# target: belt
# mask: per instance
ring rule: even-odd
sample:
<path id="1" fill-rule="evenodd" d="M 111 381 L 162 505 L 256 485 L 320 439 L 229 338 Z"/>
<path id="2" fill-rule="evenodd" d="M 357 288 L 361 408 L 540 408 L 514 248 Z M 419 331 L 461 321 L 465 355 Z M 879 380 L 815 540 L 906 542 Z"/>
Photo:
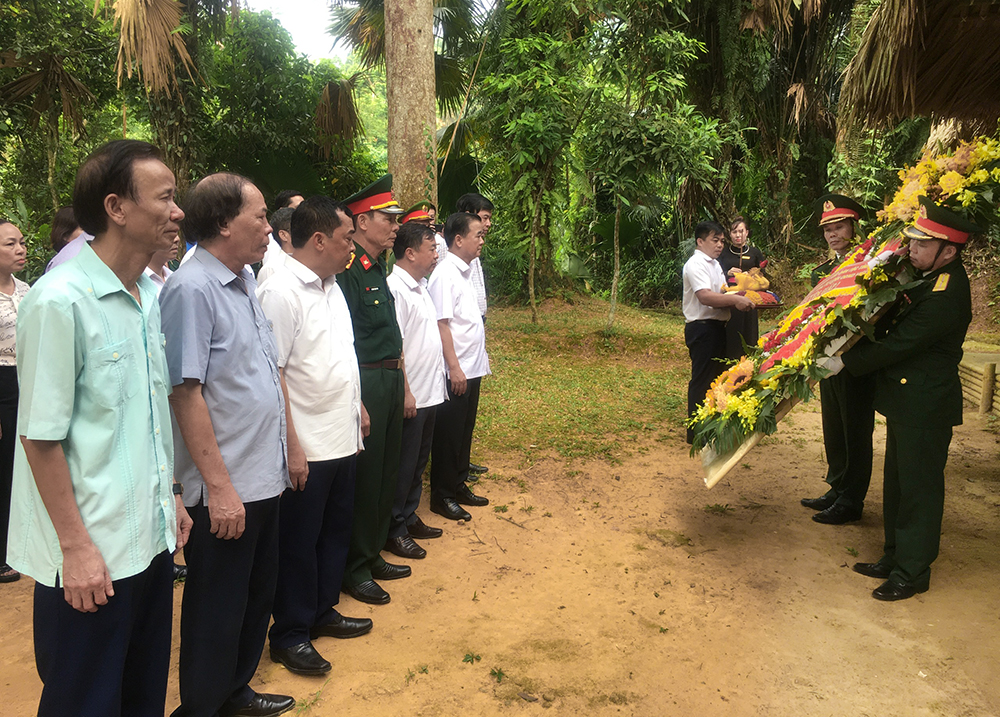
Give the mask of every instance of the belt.
<path id="1" fill-rule="evenodd" d="M 373 363 L 361 363 L 359 368 L 372 369 L 384 369 L 397 370 L 402 368 L 402 359 L 388 359 Z"/>
<path id="2" fill-rule="evenodd" d="M 727 323 L 725 321 L 716 319 L 705 319 L 701 320 L 695 320 L 688 323 L 694 324 L 703 325 L 719 324 L 724 325 Z"/>

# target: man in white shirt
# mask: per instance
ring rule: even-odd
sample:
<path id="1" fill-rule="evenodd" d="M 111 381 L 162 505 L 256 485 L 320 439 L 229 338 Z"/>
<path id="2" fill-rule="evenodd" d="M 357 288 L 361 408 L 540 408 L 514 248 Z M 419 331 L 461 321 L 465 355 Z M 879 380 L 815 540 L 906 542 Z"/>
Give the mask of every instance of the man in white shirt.
<path id="1" fill-rule="evenodd" d="M 144 274 L 150 278 L 153 283 L 158 297 L 163 288 L 166 280 L 172 273 L 171 269 L 167 266 L 168 262 L 176 259 L 178 253 L 179 243 L 179 237 L 177 237 L 172 245 L 169 249 L 157 251 L 153 255 L 151 260 L 145 269 Z"/>
<path id="2" fill-rule="evenodd" d="M 386 550 L 404 558 L 422 559 L 427 552 L 413 538 L 438 538 L 443 531 L 425 525 L 415 512 L 420 500 L 422 484 L 421 478 L 429 458 L 437 407 L 447 400 L 445 365 L 435 306 L 427 290 L 427 276 L 437 263 L 437 252 L 433 230 L 425 224 L 413 221 L 402 225 L 395 237 L 393 250 L 396 261 L 393 271 L 386 279 L 395 301 L 395 311 L 403 339 L 403 350 L 406 385 L 398 486 L 394 501 Z"/>
<path id="3" fill-rule="evenodd" d="M 277 348 L 279 372 L 287 413 L 288 457 L 292 489 L 284 492 L 280 500 L 278 582 L 269 637 L 271 659 L 302 675 L 320 675 L 330 671 L 332 665 L 317 652 L 310 640 L 321 637 L 352 638 L 371 631 L 372 620 L 343 617 L 336 610 L 351 536 L 357 454 L 362 448 L 363 413 L 359 372 L 350 313 L 334 275 L 345 270 L 353 247 L 353 222 L 345 205 L 319 195 L 302 202 L 291 220 L 292 255 L 274 266 L 272 275 L 259 286 L 256 293 L 273 329 Z"/>
<path id="4" fill-rule="evenodd" d="M 466 212 L 476 215 L 482 221 L 484 238 L 489 234 L 492 224 L 492 216 L 495 210 L 493 203 L 488 199 L 480 194 L 472 192 L 461 196 L 456 203 L 456 211 L 461 212 Z M 485 325 L 488 305 L 483 267 L 481 257 L 477 257 L 470 265 L 472 270 L 471 279 L 476 292 L 477 303 Z M 471 481 L 478 480 L 478 475 L 487 473 L 489 469 L 485 466 L 470 463 L 469 469 Z"/>
<path id="5" fill-rule="evenodd" d="M 685 318 L 685 340 L 692 363 L 692 372 L 688 387 L 688 416 L 692 417 L 713 382 L 725 368 L 726 344 L 725 326 L 730 316 L 730 307 L 747 312 L 755 306 L 749 298 L 733 293 L 725 293 L 726 278 L 721 266 L 717 260 L 725 245 L 725 235 L 722 226 L 712 220 L 697 224 L 695 230 L 696 250 L 683 267 L 683 311 Z M 693 443 L 693 430 L 687 429 L 687 443 Z"/>
<path id="6" fill-rule="evenodd" d="M 434 458 L 431 471 L 431 511 L 453 520 L 470 520 L 471 516 L 461 505 L 488 506 L 488 499 L 473 494 L 466 484 L 469 473 L 469 460 L 479 398 L 481 378 L 490 373 L 483 323 L 471 277 L 472 271 L 470 263 L 479 256 L 483 243 L 483 223 L 473 214 L 457 213 L 448 218 L 444 231 L 449 253 L 432 275 L 427 287 L 436 308 L 448 377 L 448 401 L 440 407 L 437 414 L 432 447 Z"/>

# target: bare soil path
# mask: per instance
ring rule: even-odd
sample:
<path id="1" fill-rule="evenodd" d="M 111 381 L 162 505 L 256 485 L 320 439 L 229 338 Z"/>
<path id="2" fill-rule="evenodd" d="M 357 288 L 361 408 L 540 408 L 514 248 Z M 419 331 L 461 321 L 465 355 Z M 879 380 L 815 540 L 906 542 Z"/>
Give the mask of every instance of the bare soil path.
<path id="1" fill-rule="evenodd" d="M 291 693 L 301 700 L 298 715 L 518 715 L 525 714 L 769 716 L 983 717 L 1000 714 L 1000 443 L 989 422 L 969 412 L 952 445 L 942 546 L 929 593 L 892 605 L 869 597 L 877 582 L 851 572 L 850 563 L 878 558 L 881 544 L 881 487 L 876 474 L 862 522 L 837 528 L 815 524 L 797 500 L 822 493 L 822 447 L 817 404 L 802 406 L 712 492 L 704 489 L 698 464 L 687 456 L 680 437 L 650 442 L 620 464 L 545 458 L 529 466 L 505 462 L 505 455 L 483 455 L 493 471 L 477 490 L 491 498 L 491 507 L 476 509 L 469 525 L 447 524 L 444 538 L 426 542 L 429 558 L 413 562 L 414 577 L 386 585 L 394 598 L 388 606 L 373 608 L 344 597 L 339 608 L 347 615 L 373 617 L 376 626 L 371 635 L 351 641 L 318 640 L 317 647 L 335 666 L 328 680 L 297 677 L 263 657 L 255 682 L 257 690 Z M 6 629 L 0 659 L 1 715 L 33 715 L 39 690 L 31 644 L 31 580 L 1 587 L 0 620 Z M 177 704 L 176 667 L 168 691 L 168 711 Z M 880 466 L 885 427 L 878 426 L 876 466 Z M 424 509 L 421 514 L 433 525 L 446 523 Z M 176 613 L 183 588 L 176 587 Z"/>

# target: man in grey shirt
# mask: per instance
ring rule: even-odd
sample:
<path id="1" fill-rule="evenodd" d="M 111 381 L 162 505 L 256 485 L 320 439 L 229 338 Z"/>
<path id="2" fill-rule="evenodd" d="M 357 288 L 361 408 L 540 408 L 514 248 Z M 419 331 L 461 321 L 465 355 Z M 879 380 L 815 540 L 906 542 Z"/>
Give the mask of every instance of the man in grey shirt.
<path id="1" fill-rule="evenodd" d="M 245 265 L 260 261 L 268 244 L 267 208 L 261 192 L 245 177 L 222 173 L 206 177 L 189 190 L 183 227 L 186 237 L 197 242 L 200 250 L 174 274 L 160 295 L 168 366 L 174 391 L 170 398 L 175 420 L 176 478 L 184 487 L 184 501 L 195 523 L 184 555 L 189 568 L 182 604 L 180 662 L 180 706 L 172 715 L 276 716 L 293 708 L 292 697 L 256 693 L 249 687 L 263 648 L 275 591 L 278 557 L 278 510 L 280 493 L 290 485 L 286 457 L 286 410 L 280 385 L 275 339 L 254 293 L 257 284 Z"/>

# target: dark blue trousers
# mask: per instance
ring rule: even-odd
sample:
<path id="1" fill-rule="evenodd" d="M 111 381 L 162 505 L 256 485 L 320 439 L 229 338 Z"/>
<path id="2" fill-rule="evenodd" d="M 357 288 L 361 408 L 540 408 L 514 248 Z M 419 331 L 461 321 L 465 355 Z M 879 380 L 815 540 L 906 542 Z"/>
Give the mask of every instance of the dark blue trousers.
<path id="1" fill-rule="evenodd" d="M 356 455 L 339 459 L 310 462 L 306 486 L 302 491 L 285 490 L 280 499 L 278 580 L 274 604 L 274 621 L 269 634 L 270 646 L 277 648 L 286 648 L 308 641 L 310 628 L 331 622 L 338 602 L 345 570 L 352 529 L 356 470 Z"/>
<path id="2" fill-rule="evenodd" d="M 113 582 L 114 595 L 94 613 L 78 612 L 65 601 L 63 587 L 34 586 L 34 642 L 37 671 L 44 684 L 38 710 L 39 717 L 163 717 L 170 657 L 172 617 L 172 559 L 167 551 L 155 557 L 148 568 L 137 575 Z"/>
<path id="3" fill-rule="evenodd" d="M 415 418 L 404 419 L 400 456 L 399 479 L 396 495 L 394 500 L 389 535 L 390 539 L 408 535 L 407 527 L 416 521 L 416 510 L 419 504 L 422 491 L 422 476 L 427 465 L 431 450 L 437 405 L 418 409 Z"/>
<path id="4" fill-rule="evenodd" d="M 188 572 L 182 603 L 179 677 L 181 705 L 172 713 L 173 717 L 215 717 L 221 709 L 235 710 L 249 703 L 255 694 L 248 684 L 256 671 L 267 634 L 277 579 L 279 497 L 245 503 L 245 530 L 240 538 L 228 540 L 218 538 L 210 532 L 210 520 L 207 506 L 199 505 L 188 509 L 194 524 L 184 551 Z"/>

